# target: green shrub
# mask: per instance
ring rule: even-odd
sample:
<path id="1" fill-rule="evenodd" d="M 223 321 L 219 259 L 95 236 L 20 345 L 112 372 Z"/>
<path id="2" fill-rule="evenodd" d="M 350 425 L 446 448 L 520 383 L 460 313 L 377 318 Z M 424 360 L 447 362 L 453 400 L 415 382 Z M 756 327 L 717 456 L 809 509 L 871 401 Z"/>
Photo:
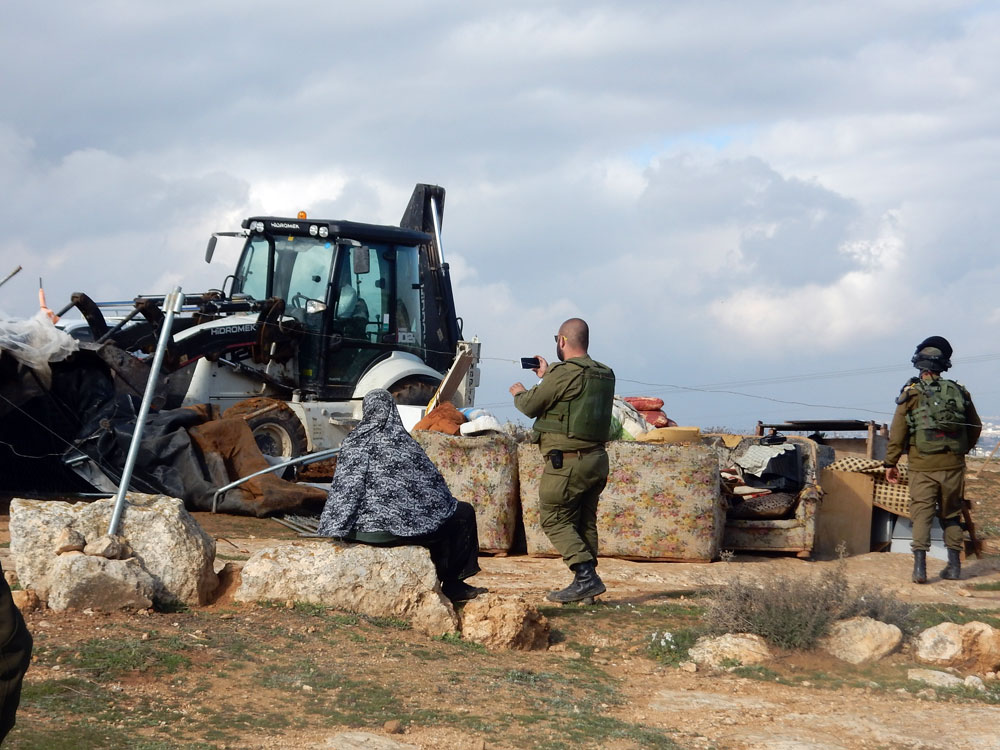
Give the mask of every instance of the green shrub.
<path id="1" fill-rule="evenodd" d="M 699 636 L 699 632 L 690 628 L 679 628 L 672 630 L 656 631 L 652 633 L 650 642 L 648 646 L 648 651 L 652 657 L 667 664 L 675 666 L 688 659 L 688 650 L 692 647 Z"/>
<path id="2" fill-rule="evenodd" d="M 776 646 L 791 649 L 810 649 L 839 620 L 857 616 L 866 616 L 895 625 L 905 632 L 912 632 L 914 627 L 913 608 L 890 593 L 874 586 L 864 586 L 852 589 L 847 579 L 845 562 L 841 562 L 819 575 L 799 578 L 775 577 L 763 583 L 748 582 L 739 578 L 719 589 L 706 610 L 705 621 L 707 631 L 713 634 L 734 633 L 754 633 Z"/>
<path id="3" fill-rule="evenodd" d="M 914 634 L 918 629 L 913 605 L 900 600 L 895 594 L 874 585 L 869 584 L 860 586 L 850 592 L 838 619 L 846 619 L 852 617 L 868 617 L 889 624 L 896 625 L 904 634 Z"/>
<path id="4" fill-rule="evenodd" d="M 779 576 L 760 585 L 738 579 L 720 589 L 706 610 L 706 623 L 708 631 L 713 634 L 736 633 L 753 633 L 782 648 L 809 649 L 827 632 L 841 610 L 845 596 L 844 588 L 835 577 L 821 576 L 817 578 L 792 579 Z"/>

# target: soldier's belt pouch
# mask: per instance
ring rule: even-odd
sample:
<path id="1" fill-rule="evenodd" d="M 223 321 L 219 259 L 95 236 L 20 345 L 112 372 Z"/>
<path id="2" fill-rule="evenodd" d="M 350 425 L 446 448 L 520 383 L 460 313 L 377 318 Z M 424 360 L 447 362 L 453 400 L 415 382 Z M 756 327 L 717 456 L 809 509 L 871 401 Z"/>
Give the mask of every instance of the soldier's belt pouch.
<path id="1" fill-rule="evenodd" d="M 560 450 L 552 450 L 546 454 L 546 458 L 550 461 L 552 468 L 557 469 L 561 469 L 563 466 L 563 452 Z"/>

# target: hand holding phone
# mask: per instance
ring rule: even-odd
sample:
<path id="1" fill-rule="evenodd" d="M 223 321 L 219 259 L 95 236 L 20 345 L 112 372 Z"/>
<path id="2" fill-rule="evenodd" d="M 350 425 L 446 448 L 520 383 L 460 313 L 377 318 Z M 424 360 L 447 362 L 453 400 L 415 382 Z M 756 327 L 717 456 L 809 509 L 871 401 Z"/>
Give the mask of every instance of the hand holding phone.
<path id="1" fill-rule="evenodd" d="M 534 370 L 540 367 L 540 362 L 538 357 L 532 357 L 526 358 L 522 357 L 520 360 L 522 369 Z"/>

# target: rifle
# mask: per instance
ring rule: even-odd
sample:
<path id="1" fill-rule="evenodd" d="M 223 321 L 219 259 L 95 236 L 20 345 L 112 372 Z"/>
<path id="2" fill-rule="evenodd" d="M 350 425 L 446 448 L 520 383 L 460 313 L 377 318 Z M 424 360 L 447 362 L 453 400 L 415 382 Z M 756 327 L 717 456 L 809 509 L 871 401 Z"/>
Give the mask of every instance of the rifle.
<path id="1" fill-rule="evenodd" d="M 982 559 L 982 552 L 983 542 L 976 537 L 975 525 L 971 516 L 971 502 L 965 498 L 963 493 L 961 500 L 961 506 L 963 522 L 962 526 L 969 533 L 971 549 L 978 559 Z"/>

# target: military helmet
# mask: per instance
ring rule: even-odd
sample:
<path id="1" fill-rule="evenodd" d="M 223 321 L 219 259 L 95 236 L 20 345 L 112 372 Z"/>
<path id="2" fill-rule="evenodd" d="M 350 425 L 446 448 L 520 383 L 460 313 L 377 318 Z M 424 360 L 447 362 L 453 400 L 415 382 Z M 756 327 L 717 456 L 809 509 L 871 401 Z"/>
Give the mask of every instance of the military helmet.
<path id="1" fill-rule="evenodd" d="M 951 367 L 950 358 L 953 352 L 951 345 L 943 336 L 932 336 L 919 343 L 911 360 L 914 367 L 921 371 L 928 371 L 939 373 L 946 371 Z"/>

